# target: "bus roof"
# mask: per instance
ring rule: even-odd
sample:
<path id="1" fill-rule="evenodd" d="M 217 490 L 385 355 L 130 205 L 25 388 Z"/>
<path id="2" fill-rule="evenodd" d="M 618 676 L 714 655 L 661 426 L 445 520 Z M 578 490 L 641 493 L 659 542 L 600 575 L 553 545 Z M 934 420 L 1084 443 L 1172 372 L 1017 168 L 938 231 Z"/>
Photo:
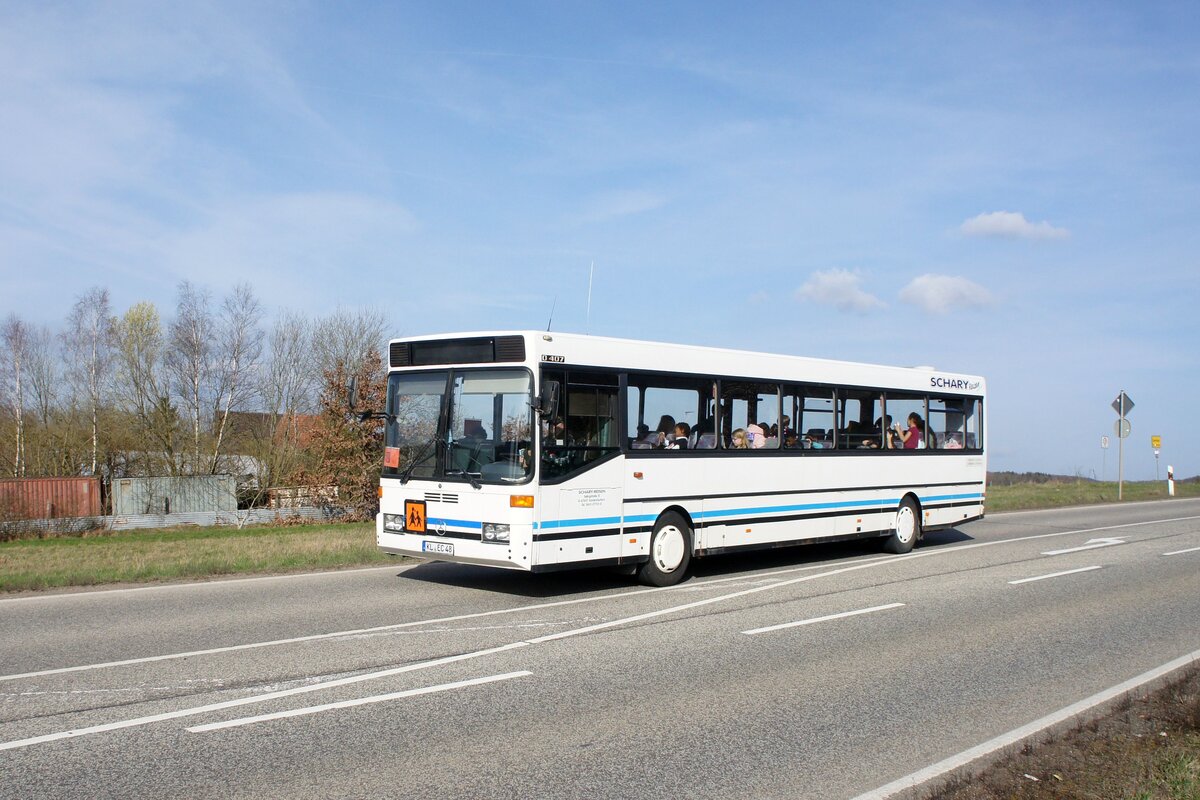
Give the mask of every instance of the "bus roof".
<path id="1" fill-rule="evenodd" d="M 392 339 L 391 344 L 440 341 L 519 337 L 526 343 L 524 364 L 561 364 L 703 375 L 727 375 L 775 380 L 867 386 L 955 394 L 984 395 L 986 382 L 982 376 L 941 370 L 928 366 L 902 367 L 764 352 L 567 333 L 528 331 L 482 331 L 435 334 Z"/>

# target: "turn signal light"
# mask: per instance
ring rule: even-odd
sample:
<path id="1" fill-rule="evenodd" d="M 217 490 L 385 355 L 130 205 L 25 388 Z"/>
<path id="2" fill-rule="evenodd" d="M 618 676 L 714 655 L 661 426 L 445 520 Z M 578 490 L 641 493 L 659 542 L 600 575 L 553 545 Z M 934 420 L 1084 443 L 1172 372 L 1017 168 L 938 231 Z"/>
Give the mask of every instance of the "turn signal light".
<path id="1" fill-rule="evenodd" d="M 510 507 L 515 508 L 534 508 L 534 497 L 527 495 L 512 495 L 510 498 Z"/>

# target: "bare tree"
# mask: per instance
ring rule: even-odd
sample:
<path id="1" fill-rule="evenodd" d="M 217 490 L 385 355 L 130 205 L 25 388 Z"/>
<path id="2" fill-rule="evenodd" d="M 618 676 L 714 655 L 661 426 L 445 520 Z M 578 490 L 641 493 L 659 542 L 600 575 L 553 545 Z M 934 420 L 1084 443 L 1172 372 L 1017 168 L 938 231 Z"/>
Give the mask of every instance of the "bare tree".
<path id="1" fill-rule="evenodd" d="M 185 281 L 179 285 L 176 319 L 170 324 L 170 344 L 166 360 L 174 389 L 179 397 L 191 423 L 191 473 L 197 475 L 201 470 L 201 449 L 202 415 L 208 407 L 208 383 L 211 375 L 214 344 L 214 322 L 210 306 L 209 291 Z"/>
<path id="2" fill-rule="evenodd" d="M 341 368 L 352 374 L 357 374 L 361 365 L 372 358 L 377 358 L 380 348 L 384 344 L 388 323 L 384 313 L 377 309 L 364 308 L 355 310 L 339 309 L 316 323 L 313 333 L 313 343 L 314 369 L 317 376 L 324 376 Z"/>
<path id="3" fill-rule="evenodd" d="M 3 398 L 14 418 L 15 426 L 15 446 L 11 472 L 14 478 L 25 476 L 25 450 L 24 419 L 26 387 L 22 384 L 28 359 L 30 330 L 15 314 L 11 314 L 0 329 L 0 343 L 3 347 L 4 362 L 0 367 L 0 388 Z"/>
<path id="4" fill-rule="evenodd" d="M 54 335 L 49 327 L 42 326 L 32 329 L 29 337 L 28 370 L 30 394 L 32 409 L 43 428 L 49 427 L 53 413 L 57 410 L 60 402 L 62 377 L 61 362 L 56 356 L 54 345 Z"/>
<path id="5" fill-rule="evenodd" d="M 108 289 L 94 286 L 77 299 L 68 321 L 68 329 L 64 337 L 65 353 L 68 363 L 68 373 L 77 376 L 75 382 L 87 400 L 91 421 L 91 459 L 90 474 L 95 474 L 99 458 L 100 414 L 110 370 L 114 324 Z"/>
<path id="6" fill-rule="evenodd" d="M 142 449 L 160 452 L 166 468 L 172 475 L 179 474 L 175 454 L 178 419 L 170 399 L 169 382 L 165 373 L 163 332 L 158 312 L 153 303 L 143 302 L 132 306 L 121 319 L 117 327 L 114 391 L 123 410 L 131 416 Z"/>
<path id="7" fill-rule="evenodd" d="M 255 393 L 256 387 L 253 380 L 258 369 L 262 353 L 264 335 L 260 327 L 262 308 L 249 284 L 239 284 L 224 300 L 216 336 L 217 356 L 214 373 L 216 407 L 215 411 L 213 452 L 210 472 L 216 472 L 224 441 L 230 412 L 235 406 L 244 408 Z"/>
<path id="8" fill-rule="evenodd" d="M 269 340 L 269 357 L 260 378 L 260 401 L 267 416 L 266 429 L 260 432 L 255 444 L 256 456 L 262 464 L 263 472 L 260 476 L 260 491 L 288 480 L 300 469 L 303 453 L 304 437 L 308 430 L 305 417 L 314 413 L 316 406 L 315 394 L 319 376 L 313 370 L 312 346 L 313 326 L 303 315 L 285 312 L 276 319 Z"/>
<path id="9" fill-rule="evenodd" d="M 30 326 L 25 374 L 27 378 L 28 396 L 34 431 L 25 430 L 26 460 L 27 470 L 32 469 L 36 475 L 59 475 L 65 472 L 61 457 L 61 444 L 54 426 L 55 418 L 61 416 L 60 401 L 62 386 L 61 354 L 55 346 L 55 336 L 49 328 L 44 326 Z"/>

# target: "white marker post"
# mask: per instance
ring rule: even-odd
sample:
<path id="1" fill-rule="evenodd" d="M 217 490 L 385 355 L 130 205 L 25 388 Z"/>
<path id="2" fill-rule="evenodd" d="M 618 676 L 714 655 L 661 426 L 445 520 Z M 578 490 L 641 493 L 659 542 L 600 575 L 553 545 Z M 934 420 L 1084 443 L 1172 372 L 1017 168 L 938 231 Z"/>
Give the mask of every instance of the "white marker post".
<path id="1" fill-rule="evenodd" d="M 1168 493 L 1170 497 L 1175 497 L 1175 484 L 1173 476 L 1173 466 L 1168 465 L 1167 470 Z"/>

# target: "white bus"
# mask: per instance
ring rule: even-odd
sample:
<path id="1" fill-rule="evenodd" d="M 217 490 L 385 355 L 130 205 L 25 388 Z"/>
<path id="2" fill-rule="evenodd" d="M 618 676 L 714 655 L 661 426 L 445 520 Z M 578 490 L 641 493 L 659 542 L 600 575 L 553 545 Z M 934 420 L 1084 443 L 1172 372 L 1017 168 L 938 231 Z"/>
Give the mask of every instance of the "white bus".
<path id="1" fill-rule="evenodd" d="M 734 551 L 874 537 L 891 553 L 908 552 L 925 532 L 983 517 L 986 473 L 983 378 L 925 367 L 897 368 L 770 354 L 547 332 L 453 334 L 393 340 L 389 346 L 385 448 L 377 529 L 378 546 L 387 553 L 537 572 L 602 565 L 628 565 L 644 583 L 665 587 L 681 580 L 693 558 Z"/>

